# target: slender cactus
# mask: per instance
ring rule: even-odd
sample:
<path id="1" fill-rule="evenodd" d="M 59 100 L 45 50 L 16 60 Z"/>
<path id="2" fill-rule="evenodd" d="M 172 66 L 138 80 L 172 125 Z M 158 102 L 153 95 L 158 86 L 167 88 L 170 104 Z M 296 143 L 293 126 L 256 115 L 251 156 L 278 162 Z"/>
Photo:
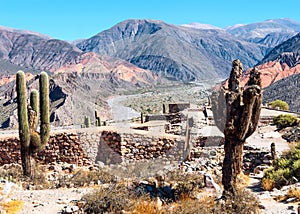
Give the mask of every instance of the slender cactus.
<path id="1" fill-rule="evenodd" d="M 18 106 L 19 135 L 21 147 L 21 157 L 22 161 L 23 173 L 25 176 L 32 177 L 34 172 L 33 173 L 32 160 L 32 154 L 36 152 L 41 150 L 45 146 L 48 141 L 50 132 L 49 100 L 49 86 L 48 75 L 44 72 L 41 73 L 39 78 L 40 88 L 40 101 L 39 99 L 37 90 L 32 90 L 30 97 L 30 105 L 27 105 L 26 84 L 25 75 L 23 71 L 18 71 L 16 77 L 17 102 Z M 38 101 L 40 108 L 40 133 L 38 133 L 36 129 L 38 124 L 38 115 L 39 111 L 38 106 Z"/>
<path id="2" fill-rule="evenodd" d="M 90 121 L 90 117 L 89 116 L 85 116 L 84 120 L 84 124 L 86 128 L 89 128 L 91 124 Z"/>
<path id="3" fill-rule="evenodd" d="M 97 126 L 101 126 L 101 121 L 99 115 L 98 117 L 98 113 L 95 109 L 95 125 Z"/>
<path id="4" fill-rule="evenodd" d="M 40 77 L 39 85 L 40 89 L 40 119 L 41 123 L 40 128 L 41 142 L 41 146 L 45 146 L 49 139 L 50 129 L 50 112 L 49 107 L 50 109 L 49 94 L 49 83 L 48 76 L 46 72 L 41 72 Z"/>
<path id="5" fill-rule="evenodd" d="M 142 125 L 144 122 L 144 116 L 142 112 L 141 112 L 140 117 L 140 121 Z"/>

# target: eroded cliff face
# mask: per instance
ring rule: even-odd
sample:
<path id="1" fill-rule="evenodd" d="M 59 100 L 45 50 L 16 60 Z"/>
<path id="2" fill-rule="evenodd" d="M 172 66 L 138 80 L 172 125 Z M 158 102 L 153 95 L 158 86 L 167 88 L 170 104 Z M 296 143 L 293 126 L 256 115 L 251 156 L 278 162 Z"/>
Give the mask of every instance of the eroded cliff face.
<path id="1" fill-rule="evenodd" d="M 292 75 L 300 73 L 300 64 L 295 65 L 297 66 L 291 67 L 285 63 L 281 63 L 278 61 L 271 61 L 264 64 L 257 66 L 257 68 L 261 73 L 262 87 L 264 88 L 282 79 Z M 250 69 L 248 69 L 243 75 L 241 82 L 242 82 L 242 85 L 246 85 L 245 84 L 249 78 L 250 73 Z"/>

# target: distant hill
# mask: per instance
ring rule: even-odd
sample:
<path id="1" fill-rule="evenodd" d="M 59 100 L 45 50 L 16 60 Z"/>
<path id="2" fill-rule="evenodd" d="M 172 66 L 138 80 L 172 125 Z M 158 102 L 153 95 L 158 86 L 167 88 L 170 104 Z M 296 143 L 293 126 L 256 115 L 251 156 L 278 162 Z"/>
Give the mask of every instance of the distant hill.
<path id="1" fill-rule="evenodd" d="M 251 42 L 264 45 L 269 48 L 273 48 L 288 39 L 300 32 L 300 22 L 286 18 L 281 19 L 272 19 L 261 22 L 246 24 L 240 24 L 226 28 L 225 31 L 239 38 Z"/>
<path id="2" fill-rule="evenodd" d="M 223 30 L 215 29 L 201 29 L 190 27 L 186 27 L 168 24 L 161 21 L 149 20 L 140 20 L 131 19 L 122 22 L 88 39 L 81 41 L 75 45 L 84 52 L 93 52 L 123 59 L 132 63 L 142 68 L 148 69 L 160 75 L 173 79 L 186 81 L 197 80 L 215 80 L 219 78 L 227 77 L 230 71 L 232 60 L 239 58 L 246 67 L 250 67 L 259 62 L 263 57 L 265 50 L 263 46 L 241 40 L 227 33 Z"/>
<path id="3" fill-rule="evenodd" d="M 300 74 L 295 74 L 280 80 L 275 83 L 264 89 L 263 94 L 263 102 L 266 103 L 279 99 L 287 102 L 289 106 L 292 111 L 300 112 L 300 93 L 299 95 L 300 89 Z"/>
<path id="4" fill-rule="evenodd" d="M 278 61 L 283 64 L 284 63 L 288 65 L 289 67 L 293 67 L 299 64 L 300 64 L 300 33 L 299 33 L 293 37 L 282 43 L 276 47 L 265 56 L 260 63 L 261 64 L 270 61 Z"/>

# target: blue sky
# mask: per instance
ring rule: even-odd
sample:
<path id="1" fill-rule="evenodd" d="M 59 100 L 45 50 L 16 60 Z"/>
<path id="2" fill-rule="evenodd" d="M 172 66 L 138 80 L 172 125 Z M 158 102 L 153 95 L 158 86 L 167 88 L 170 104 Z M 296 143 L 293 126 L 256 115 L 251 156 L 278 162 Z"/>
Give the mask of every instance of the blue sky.
<path id="1" fill-rule="evenodd" d="M 0 0 L 0 25 L 15 28 L 30 30 L 51 36 L 51 37 L 66 40 L 72 40 L 84 38 L 88 38 L 122 21 L 130 18 L 162 20 L 170 24 L 184 24 L 194 22 L 209 24 L 221 27 L 229 26 L 240 23 L 244 24 L 278 18 L 291 18 L 300 21 L 300 0 L 238 0 L 165 0 Z"/>

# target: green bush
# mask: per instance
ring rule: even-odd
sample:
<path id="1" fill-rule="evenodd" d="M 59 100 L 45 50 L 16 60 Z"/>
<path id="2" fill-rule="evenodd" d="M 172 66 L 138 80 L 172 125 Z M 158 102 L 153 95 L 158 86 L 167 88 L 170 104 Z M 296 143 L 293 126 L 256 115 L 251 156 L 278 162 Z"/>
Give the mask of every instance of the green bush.
<path id="1" fill-rule="evenodd" d="M 276 159 L 273 164 L 273 167 L 269 169 L 264 172 L 264 176 L 262 180 L 262 187 L 266 190 L 270 190 L 274 188 L 278 188 L 279 189 L 284 186 L 295 182 L 295 180 L 299 180 L 300 178 L 300 142 L 298 142 L 295 146 L 295 148 L 291 149 L 289 152 L 285 153 L 283 157 Z"/>
<path id="2" fill-rule="evenodd" d="M 291 162 L 290 159 L 282 158 L 276 160 L 277 162 L 278 169 L 279 168 L 285 168 L 289 166 Z"/>
<path id="3" fill-rule="evenodd" d="M 300 159 L 298 160 L 293 163 L 292 169 L 296 178 L 297 176 L 299 179 L 300 175 Z"/>
<path id="4" fill-rule="evenodd" d="M 289 106 L 288 105 L 285 101 L 279 100 L 274 100 L 276 101 L 268 102 L 270 103 L 266 104 L 272 108 L 278 108 L 282 110 L 289 110 Z"/>
<path id="5" fill-rule="evenodd" d="M 288 114 L 281 114 L 279 115 L 274 117 L 273 120 L 274 123 L 277 127 L 281 128 L 288 127 L 292 126 L 297 125 L 298 119 L 296 116 Z"/>

